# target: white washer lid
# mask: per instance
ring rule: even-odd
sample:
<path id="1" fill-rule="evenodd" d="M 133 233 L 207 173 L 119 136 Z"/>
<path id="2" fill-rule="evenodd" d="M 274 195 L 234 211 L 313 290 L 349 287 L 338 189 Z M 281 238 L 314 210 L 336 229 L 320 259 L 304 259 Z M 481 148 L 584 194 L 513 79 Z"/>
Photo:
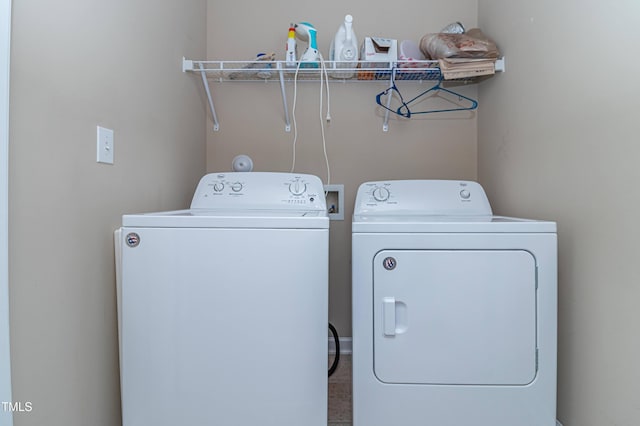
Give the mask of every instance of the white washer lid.
<path id="1" fill-rule="evenodd" d="M 317 176 L 291 173 L 253 172 L 227 172 L 225 173 L 211 173 L 204 176 L 200 181 L 196 189 L 191 205 L 191 209 L 220 210 L 298 210 L 318 211 L 323 214 L 327 214 L 326 203 L 323 184 Z"/>
<path id="2" fill-rule="evenodd" d="M 124 215 L 122 221 L 124 227 L 184 228 L 243 228 L 266 229 L 329 229 L 329 218 L 317 211 L 273 210 L 217 210 L 189 209 L 185 210 L 140 214 Z"/>
<path id="3" fill-rule="evenodd" d="M 284 228 L 288 229 L 315 228 L 325 229 L 329 227 L 329 222 L 323 185 L 318 176 L 290 173 L 254 172 L 225 172 L 207 174 L 200 181 L 194 194 L 190 209 L 174 211 L 124 215 L 122 225 L 129 227 L 170 227 L 203 228 Z"/>

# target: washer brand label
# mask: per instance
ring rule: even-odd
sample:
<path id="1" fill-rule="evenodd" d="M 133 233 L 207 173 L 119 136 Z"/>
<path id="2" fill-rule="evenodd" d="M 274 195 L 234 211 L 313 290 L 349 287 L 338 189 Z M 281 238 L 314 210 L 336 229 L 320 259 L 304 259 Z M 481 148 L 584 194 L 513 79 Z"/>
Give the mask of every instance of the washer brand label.
<path id="1" fill-rule="evenodd" d="M 388 257 L 383 260 L 383 267 L 387 270 L 393 270 L 397 266 L 397 262 L 395 258 L 391 257 Z"/>
<path id="2" fill-rule="evenodd" d="M 125 239 L 126 243 L 128 246 L 133 248 L 138 246 L 140 242 L 140 236 L 136 233 L 128 233 Z"/>

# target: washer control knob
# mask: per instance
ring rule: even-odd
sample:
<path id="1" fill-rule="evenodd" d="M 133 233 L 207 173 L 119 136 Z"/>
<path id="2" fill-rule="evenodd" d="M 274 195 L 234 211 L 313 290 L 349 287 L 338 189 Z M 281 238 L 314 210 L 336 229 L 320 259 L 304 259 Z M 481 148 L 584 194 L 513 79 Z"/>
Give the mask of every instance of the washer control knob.
<path id="1" fill-rule="evenodd" d="M 223 191 L 224 187 L 224 183 L 218 182 L 214 184 L 213 188 L 215 192 L 219 192 Z"/>
<path id="2" fill-rule="evenodd" d="M 243 186 L 241 182 L 236 182 L 231 185 L 231 187 L 232 191 L 236 192 L 240 192 L 243 188 Z"/>
<path id="3" fill-rule="evenodd" d="M 378 187 L 374 189 L 373 194 L 374 199 L 379 202 L 383 202 L 388 200 L 390 195 L 390 194 L 389 190 L 383 187 Z"/>
<path id="4" fill-rule="evenodd" d="M 289 190 L 291 194 L 295 196 L 299 196 L 305 193 L 307 189 L 306 185 L 304 182 L 296 181 L 289 185 Z"/>
<path id="5" fill-rule="evenodd" d="M 464 189 L 460 191 L 460 197 L 465 200 L 470 198 L 471 194 L 470 194 L 469 190 Z"/>

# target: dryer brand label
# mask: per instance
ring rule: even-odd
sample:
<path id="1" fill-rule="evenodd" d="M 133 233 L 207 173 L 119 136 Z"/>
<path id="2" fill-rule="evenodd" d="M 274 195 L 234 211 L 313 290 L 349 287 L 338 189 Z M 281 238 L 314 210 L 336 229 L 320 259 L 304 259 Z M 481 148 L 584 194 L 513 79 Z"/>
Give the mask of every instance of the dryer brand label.
<path id="1" fill-rule="evenodd" d="M 383 267 L 387 270 L 393 270 L 397 266 L 397 262 L 395 258 L 393 257 L 386 257 L 383 261 Z"/>
<path id="2" fill-rule="evenodd" d="M 127 245 L 132 248 L 137 247 L 140 243 L 140 236 L 136 233 L 129 233 L 128 235 L 127 233 L 125 240 Z"/>

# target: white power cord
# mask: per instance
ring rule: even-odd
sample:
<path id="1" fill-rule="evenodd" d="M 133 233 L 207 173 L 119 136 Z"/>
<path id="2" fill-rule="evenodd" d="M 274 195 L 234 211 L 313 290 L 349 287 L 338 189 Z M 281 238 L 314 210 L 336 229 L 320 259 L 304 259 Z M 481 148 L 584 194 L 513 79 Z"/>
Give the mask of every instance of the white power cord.
<path id="1" fill-rule="evenodd" d="M 320 72 L 320 116 L 321 132 L 324 156 L 327 173 L 327 180 L 326 184 L 330 184 L 331 175 L 329 162 L 326 145 L 326 139 L 324 126 L 325 124 L 323 114 L 323 84 L 326 84 L 327 98 L 327 105 L 326 122 L 330 123 L 331 118 L 330 113 L 330 100 L 329 79 L 324 60 L 321 54 L 319 52 Z M 298 74 L 301 66 L 301 62 L 298 63 L 294 77 L 294 90 L 292 110 L 292 118 L 294 129 L 294 136 L 292 144 L 292 164 L 290 172 L 293 173 L 295 169 L 296 161 L 296 147 L 298 135 L 296 116 L 295 114 L 297 101 L 297 92 Z"/>
<path id="2" fill-rule="evenodd" d="M 292 164 L 290 172 L 293 173 L 295 169 L 296 157 L 296 146 L 298 133 L 297 130 L 296 114 L 295 113 L 297 101 L 297 87 L 298 73 L 302 62 L 298 62 L 298 63 L 294 77 L 294 90 L 292 110 L 292 118 L 294 129 L 294 136 L 292 144 Z"/>
<path id="3" fill-rule="evenodd" d="M 327 105 L 326 122 L 330 123 L 331 118 L 330 113 L 330 100 L 329 79 L 324 59 L 323 60 L 322 54 L 319 53 L 321 66 L 320 79 L 320 120 L 323 149 L 327 173 L 327 180 L 326 184 L 329 185 L 331 181 L 330 165 L 329 162 L 326 145 L 325 129 L 324 128 L 325 123 L 323 120 L 323 93 L 322 89 L 323 83 L 323 74 L 325 79 L 326 84 L 327 100 Z"/>

